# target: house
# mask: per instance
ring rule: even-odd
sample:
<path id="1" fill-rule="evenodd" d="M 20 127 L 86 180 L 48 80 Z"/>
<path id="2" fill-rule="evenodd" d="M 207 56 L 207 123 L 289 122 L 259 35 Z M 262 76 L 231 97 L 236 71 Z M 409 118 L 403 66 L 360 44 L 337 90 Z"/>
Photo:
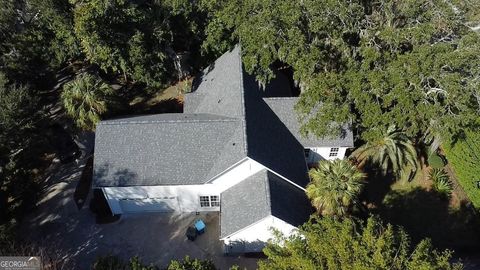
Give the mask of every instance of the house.
<path id="1" fill-rule="evenodd" d="M 217 59 L 215 63 L 205 70 L 191 92 L 185 95 L 184 113 L 141 116 L 103 121 L 96 128 L 93 188 L 102 189 L 113 214 L 133 213 L 154 211 L 163 212 L 192 212 L 215 211 L 220 212 L 220 237 L 230 252 L 253 252 L 261 250 L 266 240 L 271 237 L 270 226 L 288 234 L 305 221 L 313 211 L 305 193 L 305 189 L 309 181 L 307 163 L 325 159 L 343 158 L 348 147 L 353 147 L 353 136 L 347 128 L 344 137 L 333 139 L 304 138 L 299 132 L 300 125 L 294 111 L 295 97 L 284 97 L 289 94 L 288 86 L 277 83 L 278 92 L 270 89 L 274 82 L 263 92 L 253 77 L 245 73 L 242 66 L 240 47 L 236 48 Z"/>

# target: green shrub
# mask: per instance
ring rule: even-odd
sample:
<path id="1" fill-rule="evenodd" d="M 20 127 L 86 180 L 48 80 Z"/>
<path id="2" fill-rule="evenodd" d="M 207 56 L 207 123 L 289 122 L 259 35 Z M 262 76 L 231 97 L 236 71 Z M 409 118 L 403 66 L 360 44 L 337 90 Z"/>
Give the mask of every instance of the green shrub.
<path id="1" fill-rule="evenodd" d="M 154 270 L 159 269 L 153 265 L 147 266 L 141 263 L 138 257 L 132 257 L 128 263 L 115 256 L 105 256 L 103 257 L 99 257 L 94 263 L 92 269 L 95 270 Z"/>
<path id="2" fill-rule="evenodd" d="M 215 266 L 212 261 L 208 260 L 192 259 L 188 256 L 187 256 L 182 260 L 172 260 L 169 264 L 167 269 L 165 270 L 214 270 L 218 269 Z"/>
<path id="3" fill-rule="evenodd" d="M 190 93 L 192 90 L 192 79 L 185 79 L 182 83 L 182 93 Z"/>
<path id="4" fill-rule="evenodd" d="M 128 262 L 121 259 L 115 256 L 105 256 L 97 258 L 92 267 L 93 270 L 157 270 L 161 268 L 159 268 L 153 265 L 146 266 L 146 265 L 142 263 L 138 257 L 132 257 Z M 215 270 L 217 269 L 211 260 L 192 259 L 187 256 L 182 260 L 172 260 L 167 267 L 161 269 L 169 270 Z M 229 270 L 239 269 L 238 267 L 234 266 Z"/>
<path id="5" fill-rule="evenodd" d="M 469 198 L 475 207 L 480 209 L 480 189 L 477 189 L 476 182 L 480 180 L 480 132 L 467 132 L 465 138 L 459 139 L 454 143 L 447 143 L 443 145 L 443 149 L 449 162 L 452 167 L 460 185 L 461 185 Z"/>
<path id="6" fill-rule="evenodd" d="M 434 168 L 430 170 L 429 175 L 429 179 L 433 182 L 432 187 L 435 191 L 448 198 L 450 197 L 453 190 L 452 184 L 448 176 L 443 169 Z"/>
<path id="7" fill-rule="evenodd" d="M 429 179 L 433 182 L 436 182 L 441 179 L 446 178 L 448 179 L 448 175 L 446 173 L 443 169 L 434 168 L 429 171 L 429 176 L 428 174 Z"/>
<path id="8" fill-rule="evenodd" d="M 431 153 L 428 159 L 428 163 L 430 167 L 435 168 L 442 168 L 446 165 L 445 164 L 442 158 L 436 153 Z"/>

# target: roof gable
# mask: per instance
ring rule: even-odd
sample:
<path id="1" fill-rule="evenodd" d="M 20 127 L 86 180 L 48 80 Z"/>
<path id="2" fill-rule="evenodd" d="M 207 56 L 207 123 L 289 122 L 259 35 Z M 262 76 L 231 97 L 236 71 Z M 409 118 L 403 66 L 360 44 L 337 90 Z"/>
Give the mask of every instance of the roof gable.
<path id="1" fill-rule="evenodd" d="M 265 179 L 267 171 L 263 170 L 244 180 L 221 194 L 221 211 L 222 211 L 220 223 L 220 238 L 226 237 L 269 216 L 271 212 L 270 207 L 268 185 Z"/>
<path id="2" fill-rule="evenodd" d="M 225 238 L 239 231 L 260 221 L 269 216 L 274 216 L 294 226 L 298 226 L 307 221 L 309 217 L 313 212 L 313 208 L 304 191 L 282 179 L 268 170 L 263 170 L 227 190 L 221 194 L 221 231 L 220 238 Z"/>

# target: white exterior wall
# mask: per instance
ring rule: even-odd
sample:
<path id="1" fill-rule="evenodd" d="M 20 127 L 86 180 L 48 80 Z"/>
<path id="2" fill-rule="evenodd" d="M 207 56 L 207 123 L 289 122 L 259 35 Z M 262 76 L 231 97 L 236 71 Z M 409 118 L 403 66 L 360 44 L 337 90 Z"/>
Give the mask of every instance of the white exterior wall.
<path id="1" fill-rule="evenodd" d="M 337 147 L 339 148 L 338 155 L 335 157 L 329 157 L 330 151 L 332 147 L 307 147 L 307 149 L 310 149 L 310 156 L 308 160 L 308 163 L 315 163 L 319 161 L 324 159 L 329 160 L 338 159 L 342 159 L 345 157 L 345 153 L 348 148 L 349 147 Z"/>
<path id="2" fill-rule="evenodd" d="M 263 169 L 263 165 L 249 158 L 246 158 L 221 174 L 217 175 L 214 179 L 205 184 L 197 185 L 156 186 L 143 186 L 121 187 L 104 187 L 103 190 L 113 214 L 120 214 L 123 212 L 120 205 L 120 199 L 142 199 L 153 198 L 176 197 L 178 202 L 178 212 L 220 211 L 220 207 L 200 207 L 199 196 L 220 196 L 220 193 Z"/>
<path id="3" fill-rule="evenodd" d="M 247 252 L 260 252 L 263 248 L 268 240 L 273 238 L 272 228 L 277 229 L 285 235 L 289 235 L 297 230 L 297 228 L 289 224 L 284 221 L 273 216 L 268 216 L 260 221 L 233 234 L 227 237 L 222 239 L 226 247 L 226 253 Z"/>
<path id="4" fill-rule="evenodd" d="M 204 184 L 202 185 L 189 185 L 167 186 L 143 186 L 121 187 L 104 187 L 103 190 L 110 206 L 113 214 L 121 214 L 122 210 L 120 206 L 120 199 L 141 199 L 152 198 L 175 197 L 177 198 L 179 209 L 175 210 L 179 212 L 189 212 L 212 211 L 219 211 L 221 207 L 200 207 L 199 196 L 220 196 L 220 193 L 214 184 Z"/>
<path id="5" fill-rule="evenodd" d="M 209 183 L 214 184 L 220 192 L 220 193 L 239 183 L 249 177 L 260 171 L 266 167 L 257 162 L 249 158 L 246 158 L 235 166 L 227 170 L 221 174 L 213 178 Z"/>

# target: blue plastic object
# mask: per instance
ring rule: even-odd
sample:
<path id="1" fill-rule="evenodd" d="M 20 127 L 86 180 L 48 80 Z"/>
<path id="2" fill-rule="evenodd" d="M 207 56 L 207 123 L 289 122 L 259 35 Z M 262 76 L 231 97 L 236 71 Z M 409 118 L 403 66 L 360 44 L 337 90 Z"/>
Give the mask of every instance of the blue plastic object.
<path id="1" fill-rule="evenodd" d="M 194 225 L 195 229 L 196 229 L 198 234 L 203 234 L 205 231 L 205 227 L 206 227 L 205 223 L 201 220 L 197 220 Z"/>

